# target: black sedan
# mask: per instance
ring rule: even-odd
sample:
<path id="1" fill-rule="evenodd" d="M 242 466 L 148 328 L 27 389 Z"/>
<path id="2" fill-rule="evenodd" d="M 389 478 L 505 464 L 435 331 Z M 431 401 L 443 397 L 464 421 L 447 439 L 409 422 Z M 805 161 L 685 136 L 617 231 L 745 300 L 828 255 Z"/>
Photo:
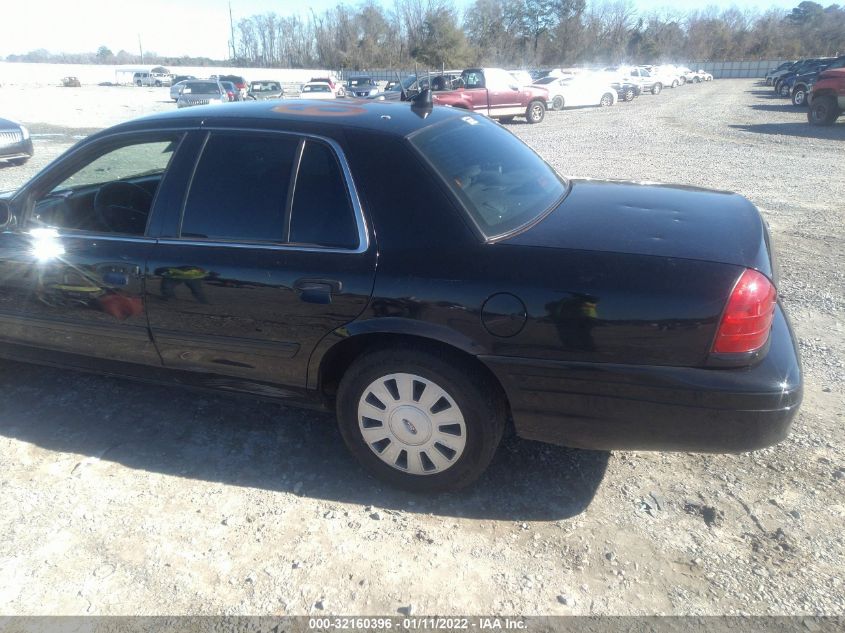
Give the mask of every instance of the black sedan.
<path id="1" fill-rule="evenodd" d="M 335 410 L 344 442 L 367 469 L 387 481 L 416 490 L 448 489 L 468 484 L 484 472 L 508 426 L 525 438 L 583 448 L 742 451 L 768 446 L 785 437 L 802 398 L 802 379 L 796 344 L 778 297 L 768 233 L 757 208 L 737 194 L 682 187 L 563 179 L 508 130 L 485 117 L 455 109 L 384 102 L 295 100 L 191 108 L 128 122 L 87 138 L 0 204 L 0 355 L 7 358 L 247 394 Z"/>
<path id="2" fill-rule="evenodd" d="M 33 146 L 29 131 L 26 127 L 16 121 L 0 118 L 0 165 L 5 164 L 19 165 L 23 164 L 31 158 L 33 154 Z"/>

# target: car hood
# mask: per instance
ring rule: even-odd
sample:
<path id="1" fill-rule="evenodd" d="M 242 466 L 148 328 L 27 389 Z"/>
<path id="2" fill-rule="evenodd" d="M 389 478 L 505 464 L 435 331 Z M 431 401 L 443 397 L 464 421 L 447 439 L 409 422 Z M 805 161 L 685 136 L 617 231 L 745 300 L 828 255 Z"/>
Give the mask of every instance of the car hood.
<path id="1" fill-rule="evenodd" d="M 746 199 L 736 194 L 690 187 L 613 181 L 571 180 L 569 192 L 560 205 L 539 222 L 507 239 L 506 243 L 517 245 L 611 252 L 709 261 L 755 268 L 773 277 L 766 229 L 759 211 Z"/>

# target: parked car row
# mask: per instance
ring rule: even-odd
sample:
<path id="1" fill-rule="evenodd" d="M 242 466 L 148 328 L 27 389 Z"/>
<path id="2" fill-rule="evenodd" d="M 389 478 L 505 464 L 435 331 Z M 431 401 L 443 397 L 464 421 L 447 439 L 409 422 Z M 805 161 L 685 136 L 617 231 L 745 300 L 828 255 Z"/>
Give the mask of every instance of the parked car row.
<path id="1" fill-rule="evenodd" d="M 796 107 L 806 107 L 808 122 L 812 125 L 832 125 L 845 110 L 845 55 L 834 57 L 809 58 L 785 62 L 769 71 L 763 79 L 765 85 L 772 86 L 776 95 L 783 98 L 789 98 Z"/>
<path id="2" fill-rule="evenodd" d="M 620 101 L 630 101 L 645 92 L 659 94 L 664 86 L 675 87 L 688 83 L 697 83 L 714 79 L 710 73 L 673 66 L 644 66 L 632 67 L 618 66 L 594 70 L 581 68 L 555 69 L 530 73 L 526 71 L 508 71 L 496 68 L 472 68 L 461 71 L 452 70 L 418 76 L 412 75 L 400 81 L 392 82 L 382 93 L 355 95 L 380 100 L 406 100 L 426 89 L 432 90 L 434 103 L 483 113 L 504 122 L 523 116 L 529 123 L 540 123 L 548 109 L 560 110 L 569 107 L 599 106 L 608 107 Z"/>

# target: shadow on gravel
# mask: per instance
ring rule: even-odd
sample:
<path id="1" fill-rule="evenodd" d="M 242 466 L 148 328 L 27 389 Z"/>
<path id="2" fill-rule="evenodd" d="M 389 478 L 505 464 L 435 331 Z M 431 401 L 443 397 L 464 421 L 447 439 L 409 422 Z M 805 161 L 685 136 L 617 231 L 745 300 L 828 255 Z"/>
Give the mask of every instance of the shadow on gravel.
<path id="1" fill-rule="evenodd" d="M 610 453 L 568 449 L 512 438 L 505 439 L 488 471 L 477 484 L 461 492 L 427 496 L 391 489 L 366 475 L 345 449 L 332 415 L 238 397 L 226 397 L 0 360 L 0 435 L 51 450 L 83 456 L 62 475 L 56 468 L 39 469 L 45 485 L 61 486 L 64 478 L 74 476 L 93 458 L 147 472 L 238 486 L 293 493 L 327 501 L 373 505 L 383 509 L 480 519 L 515 520 L 558 520 L 576 516 L 589 506 L 604 476 Z M 91 478 L 92 486 L 114 485 Z M 172 495 L 186 493 L 175 483 Z"/>
<path id="2" fill-rule="evenodd" d="M 756 96 L 767 97 L 775 99 L 781 99 L 786 98 L 778 96 L 771 87 L 767 89 L 756 89 L 745 92 Z"/>
<path id="3" fill-rule="evenodd" d="M 803 108 L 793 105 L 791 101 L 784 102 L 786 103 L 776 105 L 774 104 L 756 104 L 749 106 L 752 109 L 760 111 L 781 112 L 789 112 L 801 115 L 804 119 L 806 116 L 806 108 Z"/>
<path id="4" fill-rule="evenodd" d="M 841 123 L 826 127 L 810 126 L 805 119 L 803 122 L 787 123 L 749 124 L 730 125 L 729 127 L 740 130 L 754 133 L 776 135 L 784 135 L 810 138 L 834 140 L 845 140 L 845 126 Z"/>

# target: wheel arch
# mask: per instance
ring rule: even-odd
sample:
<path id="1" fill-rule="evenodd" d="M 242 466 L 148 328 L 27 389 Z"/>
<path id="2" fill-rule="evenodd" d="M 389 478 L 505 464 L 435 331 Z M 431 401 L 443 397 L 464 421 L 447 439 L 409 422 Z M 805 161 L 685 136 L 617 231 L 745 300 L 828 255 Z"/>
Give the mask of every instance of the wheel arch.
<path id="1" fill-rule="evenodd" d="M 837 98 L 837 93 L 834 89 L 830 88 L 823 88 L 821 89 L 815 89 L 810 93 L 808 93 L 808 98 L 811 94 L 814 100 L 818 98 L 827 96 Z"/>
<path id="2" fill-rule="evenodd" d="M 498 392 L 506 406 L 509 415 L 510 409 L 505 388 L 490 368 L 477 357 L 484 349 L 459 333 L 441 326 L 417 322 L 399 323 L 406 319 L 382 318 L 378 322 L 393 322 L 372 324 L 377 328 L 359 328 L 359 333 L 344 336 L 334 333 L 326 339 L 331 339 L 320 353 L 316 352 L 312 355 L 308 375 L 308 388 L 316 390 L 325 403 L 333 401 L 338 386 L 344 374 L 354 361 L 362 355 L 379 349 L 400 348 L 434 351 L 454 358 L 456 362 L 464 363 L 468 367 L 478 371 Z M 429 326 L 421 330 L 420 325 Z M 411 332 L 411 324 L 415 331 Z"/>

